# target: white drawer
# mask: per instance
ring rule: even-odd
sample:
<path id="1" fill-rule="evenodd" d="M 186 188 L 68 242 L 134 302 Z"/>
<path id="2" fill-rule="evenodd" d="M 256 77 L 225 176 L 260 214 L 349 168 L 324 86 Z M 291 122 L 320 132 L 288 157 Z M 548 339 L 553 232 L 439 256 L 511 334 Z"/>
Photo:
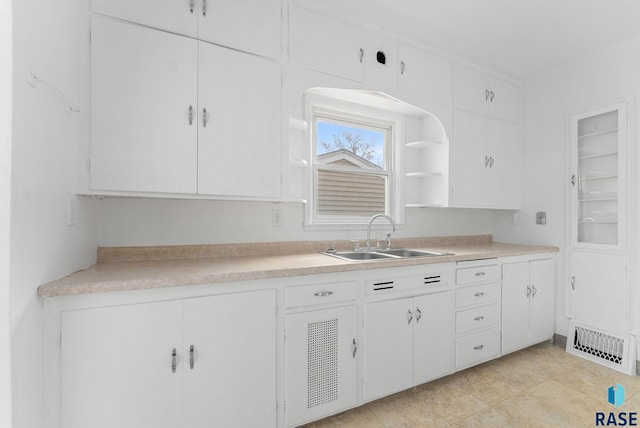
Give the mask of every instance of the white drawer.
<path id="1" fill-rule="evenodd" d="M 456 333 L 460 334 L 490 327 L 499 324 L 501 312 L 500 311 L 500 305 L 496 303 L 475 308 L 456 312 Z"/>
<path id="2" fill-rule="evenodd" d="M 456 306 L 460 308 L 475 305 L 479 305 L 499 301 L 501 296 L 499 283 L 492 283 L 488 284 L 484 284 L 456 289 Z"/>
<path id="3" fill-rule="evenodd" d="M 356 300 L 358 295 L 357 282 L 350 282 L 340 282 L 325 284 L 318 284 L 290 287 L 286 288 L 285 295 L 285 303 L 287 308 L 340 302 L 347 301 Z"/>
<path id="4" fill-rule="evenodd" d="M 456 284 L 468 284 L 484 282 L 498 281 L 500 278 L 500 266 L 496 264 L 489 265 L 474 267 L 456 269 Z"/>
<path id="5" fill-rule="evenodd" d="M 500 337 L 499 330 L 497 327 L 476 333 L 460 337 L 456 339 L 456 368 L 462 368 L 476 364 L 498 356 L 500 351 Z"/>

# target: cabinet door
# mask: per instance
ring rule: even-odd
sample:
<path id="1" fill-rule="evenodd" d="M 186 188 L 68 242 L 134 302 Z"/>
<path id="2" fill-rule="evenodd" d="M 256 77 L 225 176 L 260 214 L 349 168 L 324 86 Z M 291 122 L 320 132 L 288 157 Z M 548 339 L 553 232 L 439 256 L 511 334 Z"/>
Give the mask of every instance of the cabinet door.
<path id="1" fill-rule="evenodd" d="M 262 58 L 209 44 L 200 43 L 199 109 L 200 123 L 198 134 L 198 190 L 199 194 L 245 196 L 271 198 L 279 198 L 281 191 L 281 114 L 280 65 Z"/>
<path id="2" fill-rule="evenodd" d="M 199 17 L 199 39 L 240 50 L 272 58 L 280 58 L 281 44 L 281 0 L 202 0 L 197 13 Z"/>
<path id="3" fill-rule="evenodd" d="M 364 400 L 370 400 L 409 388 L 413 385 L 413 322 L 414 312 L 413 299 L 401 299 L 382 302 L 366 304 L 364 316 Z"/>
<path id="4" fill-rule="evenodd" d="M 184 301 L 184 335 L 182 364 L 184 372 L 184 422 L 176 426 L 203 427 L 219 426 L 224 427 L 276 427 L 276 348 L 275 290 L 260 291 L 190 299 Z"/>
<path id="5" fill-rule="evenodd" d="M 193 7 L 188 0 L 181 1 L 171 0 L 138 0 L 134 1 L 126 0 L 91 0 L 91 6 L 92 12 L 114 17 L 133 22 L 179 34 L 195 37 L 197 36 L 197 15 L 195 12 L 197 5 L 195 0 L 193 0 Z"/>
<path id="6" fill-rule="evenodd" d="M 513 123 L 494 119 L 486 118 L 487 136 L 487 155 L 489 156 L 488 173 L 489 180 L 487 184 L 489 189 L 487 193 L 487 205 L 493 208 L 507 208 L 516 209 L 520 207 L 522 163 L 521 156 L 521 148 L 519 134 L 519 126 Z"/>
<path id="7" fill-rule="evenodd" d="M 491 196 L 490 192 L 487 141 L 487 127 L 485 119 L 479 115 L 456 109 L 454 113 L 454 128 L 453 141 L 450 146 L 452 151 L 451 158 L 451 202 L 451 206 L 488 207 Z"/>
<path id="8" fill-rule="evenodd" d="M 577 251 L 571 251 L 570 258 L 570 266 L 571 278 L 569 286 L 569 314 L 571 318 L 593 325 L 604 326 L 624 331 L 627 327 L 626 312 L 627 308 L 626 297 L 627 280 L 626 275 L 626 256 L 617 254 L 609 254 L 597 252 Z"/>
<path id="9" fill-rule="evenodd" d="M 530 283 L 532 288 L 531 303 L 531 343 L 537 343 L 553 337 L 555 330 L 555 260 L 551 259 L 537 260 L 530 262 Z"/>
<path id="10" fill-rule="evenodd" d="M 522 105 L 520 90 L 516 85 L 499 79 L 492 78 L 488 80 L 490 93 L 489 98 L 489 113 L 494 117 L 518 123 L 521 122 L 521 103 Z"/>
<path id="11" fill-rule="evenodd" d="M 454 356 L 455 338 L 454 323 L 453 296 L 451 290 L 440 293 L 428 295 L 415 298 L 414 359 L 414 385 L 420 384 L 452 372 L 454 365 Z"/>
<path id="12" fill-rule="evenodd" d="M 181 348 L 181 305 L 178 301 L 62 312 L 61 366 L 61 426 L 68 428 L 102 427 L 107 428 L 171 427 L 182 426 L 182 366 L 185 358 Z M 172 370 L 172 351 L 176 350 L 176 370 Z"/>
<path id="13" fill-rule="evenodd" d="M 289 51 L 290 61 L 311 69 L 352 80 L 363 82 L 365 77 L 364 60 L 364 54 L 365 39 L 364 30 L 354 25 L 343 22 L 296 7 L 291 7 L 290 13 L 289 38 Z"/>
<path id="14" fill-rule="evenodd" d="M 518 263 L 508 263 L 502 265 L 502 353 L 505 354 L 525 347 L 530 344 L 530 292 L 529 262 L 520 262 Z"/>
<path id="15" fill-rule="evenodd" d="M 197 99 L 197 42 L 191 39 L 138 26 L 94 17 L 92 21 L 91 78 L 91 189 L 98 190 L 179 193 L 196 193 L 197 147 L 197 119 L 189 120 L 190 109 L 195 114 Z"/>
<path id="16" fill-rule="evenodd" d="M 488 77 L 483 74 L 467 68 L 459 66 L 455 66 L 454 71 L 454 107 L 485 114 L 488 113 L 488 106 L 490 94 Z"/>
<path id="17" fill-rule="evenodd" d="M 286 316 L 286 343 L 285 347 L 286 385 L 286 426 L 297 425 L 354 406 L 357 399 L 357 360 L 356 307 L 352 306 L 305 312 Z"/>
<path id="18" fill-rule="evenodd" d="M 399 69 L 399 91 L 403 98 L 411 102 L 415 99 L 433 101 L 451 105 L 452 101 L 452 68 L 449 62 L 436 56 L 404 44 L 399 44 L 399 51 L 400 64 Z"/>

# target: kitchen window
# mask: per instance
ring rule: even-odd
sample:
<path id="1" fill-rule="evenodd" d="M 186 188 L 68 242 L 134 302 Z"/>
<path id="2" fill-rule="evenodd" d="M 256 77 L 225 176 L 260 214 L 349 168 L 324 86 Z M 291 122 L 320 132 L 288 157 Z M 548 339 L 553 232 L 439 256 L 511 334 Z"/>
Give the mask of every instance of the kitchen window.
<path id="1" fill-rule="evenodd" d="M 365 224 L 372 215 L 382 213 L 397 218 L 397 208 L 395 187 L 397 181 L 395 163 L 397 159 L 394 149 L 401 120 L 392 113 L 366 108 L 332 108 L 315 104 L 310 106 L 312 146 L 311 150 L 312 196 L 307 211 L 307 224 L 344 225 Z"/>

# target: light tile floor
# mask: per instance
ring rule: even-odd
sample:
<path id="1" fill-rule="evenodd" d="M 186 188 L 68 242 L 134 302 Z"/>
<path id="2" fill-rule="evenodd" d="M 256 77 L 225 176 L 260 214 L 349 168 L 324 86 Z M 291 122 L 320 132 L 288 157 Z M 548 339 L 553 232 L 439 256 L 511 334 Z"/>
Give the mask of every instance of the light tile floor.
<path id="1" fill-rule="evenodd" d="M 548 344 L 540 344 L 397 394 L 364 405 L 358 408 L 306 425 L 306 428 L 412 428 L 435 427 L 595 427 L 596 412 L 640 412 L 640 376 L 629 376 L 567 353 L 560 347 Z M 606 401 L 608 388 L 617 382 L 625 387 L 626 402 L 617 409 Z"/>

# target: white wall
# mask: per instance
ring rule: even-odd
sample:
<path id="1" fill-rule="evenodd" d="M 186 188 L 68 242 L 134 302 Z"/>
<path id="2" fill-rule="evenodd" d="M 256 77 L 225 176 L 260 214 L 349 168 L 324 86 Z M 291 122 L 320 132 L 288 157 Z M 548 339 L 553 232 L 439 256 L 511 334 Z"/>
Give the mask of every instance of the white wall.
<path id="1" fill-rule="evenodd" d="M 78 43 L 88 41 L 87 36 L 79 33 L 79 0 L 21 0 L 13 3 L 13 133 L 11 170 L 10 307 L 12 373 L 12 420 L 14 428 L 30 428 L 42 426 L 42 306 L 36 295 L 38 286 L 93 263 L 97 241 L 97 216 L 94 200 L 77 198 L 77 226 L 66 226 L 66 199 L 75 197 L 76 149 L 78 141 L 78 121 L 76 113 L 67 114 L 61 93 L 74 104 L 78 98 Z M 27 81 L 30 72 L 48 83 L 36 82 L 33 87 Z M 5 25 L 0 25 L 3 35 L 6 30 Z"/>
<path id="2" fill-rule="evenodd" d="M 568 324 L 565 314 L 565 294 L 567 283 L 566 249 L 569 243 L 567 228 L 569 179 L 568 168 L 569 118 L 572 114 L 630 98 L 632 102 L 630 118 L 631 132 L 630 145 L 632 149 L 637 145 L 637 136 L 633 131 L 638 126 L 637 103 L 637 96 L 640 90 L 640 38 L 633 38 L 525 81 L 523 169 L 523 202 L 518 225 L 506 225 L 506 214 L 495 215 L 493 228 L 495 240 L 537 244 L 557 245 L 561 250 L 558 261 L 557 332 L 566 336 Z M 640 297 L 637 293 L 636 279 L 632 278 L 633 301 L 635 318 L 640 318 Z M 536 211 L 547 211 L 547 226 L 535 225 Z M 638 157 L 632 157 L 630 182 L 633 186 L 637 178 L 635 174 Z M 637 207 L 637 192 L 632 192 L 633 198 L 631 205 Z M 636 254 L 632 259 L 632 268 L 640 265 Z M 636 230 L 637 219 L 630 219 L 631 230 Z M 640 331 L 636 319 L 636 332 Z M 632 242 L 638 242 L 635 234 Z"/>
<path id="3" fill-rule="evenodd" d="M 10 255 L 10 202 L 11 166 L 12 105 L 12 16 L 10 0 L 0 0 L 0 427 L 11 427 L 11 377 L 10 318 L 9 305 L 10 289 L 9 285 L 10 273 L 9 269 Z"/>
<path id="4" fill-rule="evenodd" d="M 105 198 L 99 202 L 100 222 L 100 234 L 99 245 L 104 246 L 166 245 L 315 240 L 342 240 L 359 239 L 364 242 L 367 233 L 361 228 L 344 231 L 304 231 L 302 226 L 304 217 L 303 205 L 296 203 L 266 203 L 122 198 Z M 421 236 L 442 236 L 490 233 L 492 214 L 487 210 L 442 209 L 409 209 L 406 215 L 406 226 L 398 229 L 394 236 L 398 237 Z M 273 209 L 282 210 L 284 218 L 284 227 L 272 227 L 271 215 Z M 378 236 L 374 233 L 374 237 L 384 237 L 386 230 Z"/>

